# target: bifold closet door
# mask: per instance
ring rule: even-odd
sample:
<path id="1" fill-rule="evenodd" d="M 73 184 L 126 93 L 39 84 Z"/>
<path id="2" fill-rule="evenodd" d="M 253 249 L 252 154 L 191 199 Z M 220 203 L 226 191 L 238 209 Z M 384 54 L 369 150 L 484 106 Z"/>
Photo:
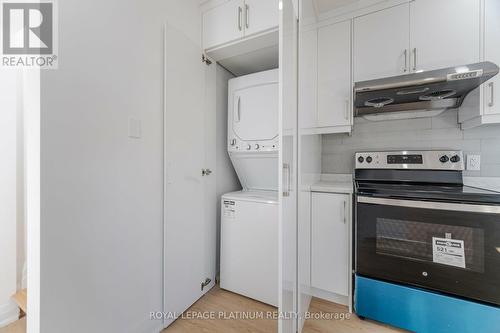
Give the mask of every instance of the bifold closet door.
<path id="1" fill-rule="evenodd" d="M 165 88 L 164 135 L 165 173 L 164 210 L 164 312 L 180 314 L 186 310 L 214 285 L 214 272 L 207 271 L 211 266 L 215 271 L 215 225 L 212 232 L 207 232 L 207 225 L 211 220 L 206 215 L 207 188 L 210 184 L 208 176 L 201 171 L 207 168 L 204 142 L 206 142 L 206 101 L 205 78 L 209 67 L 201 61 L 202 52 L 199 47 L 180 31 L 165 25 L 165 67 L 164 80 Z M 208 277 L 211 281 L 205 288 L 201 287 Z M 169 319 L 164 323 L 167 327 L 173 320 Z"/>
<path id="2" fill-rule="evenodd" d="M 297 171 L 297 74 L 297 36 L 298 22 L 297 18 L 298 10 L 294 5 L 294 0 L 283 0 L 280 15 L 280 111 L 282 122 L 280 129 L 281 140 L 280 145 L 280 207 L 281 211 L 280 218 L 280 239 L 279 243 L 280 263 L 280 281 L 279 312 L 291 314 L 297 311 Z M 297 320 L 293 315 L 288 318 L 280 318 L 278 325 L 279 333 L 289 333 L 297 331 Z"/>

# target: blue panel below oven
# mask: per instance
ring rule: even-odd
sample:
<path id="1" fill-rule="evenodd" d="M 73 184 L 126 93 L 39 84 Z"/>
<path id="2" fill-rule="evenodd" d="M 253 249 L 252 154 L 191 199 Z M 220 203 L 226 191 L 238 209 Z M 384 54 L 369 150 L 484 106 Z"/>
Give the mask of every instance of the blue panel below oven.
<path id="1" fill-rule="evenodd" d="M 500 308 L 481 304 L 415 288 L 389 283 L 363 277 L 356 276 L 355 301 L 355 311 L 360 316 L 419 333 L 500 333 Z"/>

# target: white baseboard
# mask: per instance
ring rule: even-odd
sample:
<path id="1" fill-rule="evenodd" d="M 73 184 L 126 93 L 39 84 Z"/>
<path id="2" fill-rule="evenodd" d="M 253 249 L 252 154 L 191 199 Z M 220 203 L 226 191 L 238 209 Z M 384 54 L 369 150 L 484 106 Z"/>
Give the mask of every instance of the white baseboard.
<path id="1" fill-rule="evenodd" d="M 14 322 L 19 319 L 19 309 L 16 305 L 12 300 L 10 300 L 6 303 L 0 305 L 0 328 L 8 325 Z"/>

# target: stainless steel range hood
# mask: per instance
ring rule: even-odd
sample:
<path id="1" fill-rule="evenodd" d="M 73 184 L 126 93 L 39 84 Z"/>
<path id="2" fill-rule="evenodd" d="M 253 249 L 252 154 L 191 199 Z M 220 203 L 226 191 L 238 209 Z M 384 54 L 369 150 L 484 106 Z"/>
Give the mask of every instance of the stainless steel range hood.
<path id="1" fill-rule="evenodd" d="M 496 64 L 489 62 L 482 62 L 473 64 L 400 76 L 355 83 L 354 91 L 355 95 L 354 108 L 356 116 L 385 113 L 421 110 L 440 110 L 460 107 L 465 97 L 473 90 L 500 72 Z"/>

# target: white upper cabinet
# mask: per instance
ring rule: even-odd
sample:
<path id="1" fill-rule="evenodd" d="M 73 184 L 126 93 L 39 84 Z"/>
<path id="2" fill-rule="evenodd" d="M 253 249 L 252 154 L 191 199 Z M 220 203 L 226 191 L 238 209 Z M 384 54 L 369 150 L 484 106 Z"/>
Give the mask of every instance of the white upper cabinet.
<path id="1" fill-rule="evenodd" d="M 279 15 L 278 0 L 230 0 L 222 4 L 208 10 L 203 13 L 203 39 L 204 49 L 210 49 L 216 47 L 250 36 L 265 32 L 278 27 L 279 19 Z"/>
<path id="2" fill-rule="evenodd" d="M 410 3 L 410 37 L 411 71 L 424 71 L 473 63 L 480 61 L 480 16 L 481 0 L 415 0 Z"/>
<path id="3" fill-rule="evenodd" d="M 354 59 L 354 80 L 355 82 L 405 74 L 409 69 L 409 4 L 407 3 L 359 17 L 354 20 L 354 43 L 353 47 Z"/>
<path id="4" fill-rule="evenodd" d="M 347 126 L 351 125 L 351 93 L 352 89 L 351 70 L 351 20 L 324 27 L 319 28 L 318 33 L 318 127 Z"/>
<path id="5" fill-rule="evenodd" d="M 277 27 L 279 20 L 279 9 L 278 0 L 245 0 L 245 36 L 249 36 L 258 33 L 266 31 Z"/>
<path id="6" fill-rule="evenodd" d="M 375 12 L 355 19 L 354 30 L 354 81 L 361 81 L 468 64 L 480 61 L 480 20 L 481 0 L 415 0 L 408 3 Z"/>
<path id="7" fill-rule="evenodd" d="M 500 1 L 496 0 L 485 0 L 485 48 L 484 46 L 485 54 L 485 60 L 493 62 L 498 65 L 500 65 Z M 484 96 L 485 99 L 484 104 L 485 105 L 484 112 L 487 115 L 500 115 L 500 76 L 498 75 L 486 83 L 484 87 L 485 91 Z"/>
<path id="8" fill-rule="evenodd" d="M 204 48 L 207 49 L 242 38 L 244 35 L 244 13 L 245 5 L 243 0 L 230 0 L 230 1 L 209 10 L 203 14 L 203 36 Z"/>

